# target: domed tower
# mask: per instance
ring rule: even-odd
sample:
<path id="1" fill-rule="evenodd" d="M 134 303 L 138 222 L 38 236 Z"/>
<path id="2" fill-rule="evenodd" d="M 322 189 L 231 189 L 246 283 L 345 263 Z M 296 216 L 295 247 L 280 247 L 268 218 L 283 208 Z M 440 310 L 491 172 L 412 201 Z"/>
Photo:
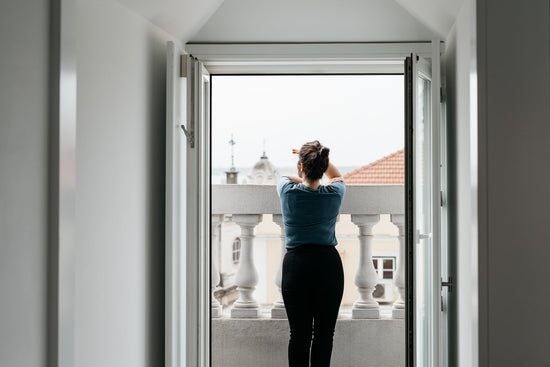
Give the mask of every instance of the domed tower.
<path id="1" fill-rule="evenodd" d="M 278 169 L 269 161 L 267 156 L 264 149 L 264 151 L 259 161 L 257 161 L 250 172 L 248 176 L 248 184 L 259 184 L 272 185 L 276 184 L 279 177 Z"/>

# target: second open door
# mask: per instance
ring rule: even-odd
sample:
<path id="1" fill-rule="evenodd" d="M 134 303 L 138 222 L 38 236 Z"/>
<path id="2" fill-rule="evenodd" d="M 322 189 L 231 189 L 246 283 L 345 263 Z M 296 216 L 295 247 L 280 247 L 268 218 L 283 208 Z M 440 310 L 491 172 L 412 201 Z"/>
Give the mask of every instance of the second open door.
<path id="1" fill-rule="evenodd" d="M 434 98 L 434 90 L 439 91 L 439 87 L 434 85 L 432 78 L 432 65 L 426 60 L 413 54 L 405 61 L 406 115 L 406 221 L 407 226 L 406 245 L 408 258 L 407 269 L 408 294 L 407 299 L 408 313 L 407 332 L 409 344 L 408 348 L 407 365 L 418 367 L 441 367 L 444 359 L 441 352 L 441 338 L 445 336 L 440 332 L 441 316 L 441 260 L 440 255 L 441 251 L 440 222 L 441 213 L 440 200 L 440 177 L 438 99 Z"/>

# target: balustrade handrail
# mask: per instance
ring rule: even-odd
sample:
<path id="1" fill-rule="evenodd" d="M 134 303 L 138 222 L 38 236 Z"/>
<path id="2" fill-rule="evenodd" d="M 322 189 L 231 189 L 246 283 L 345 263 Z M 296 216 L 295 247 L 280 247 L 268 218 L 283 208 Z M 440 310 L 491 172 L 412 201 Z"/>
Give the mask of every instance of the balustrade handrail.
<path id="1" fill-rule="evenodd" d="M 212 188 L 212 214 L 280 214 L 280 204 L 275 185 L 223 184 L 214 184 Z M 340 210 L 340 214 L 404 214 L 404 185 L 347 185 L 345 197 Z"/>

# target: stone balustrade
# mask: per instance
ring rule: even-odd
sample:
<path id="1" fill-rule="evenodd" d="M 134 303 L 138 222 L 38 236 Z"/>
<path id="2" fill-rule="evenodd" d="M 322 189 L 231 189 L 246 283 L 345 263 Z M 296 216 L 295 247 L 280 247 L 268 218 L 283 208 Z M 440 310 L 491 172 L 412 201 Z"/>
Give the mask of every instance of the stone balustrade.
<path id="1" fill-rule="evenodd" d="M 379 222 L 381 214 L 390 214 L 391 221 L 399 230 L 400 253 L 395 284 L 399 290 L 400 296 L 393 306 L 392 317 L 396 319 L 404 318 L 404 260 L 404 191 L 401 185 L 351 185 L 347 187 L 346 195 L 341 207 L 340 214 L 350 214 L 352 223 L 356 224 L 359 243 L 359 265 L 355 278 L 358 293 L 357 299 L 352 308 L 352 319 L 380 319 L 380 308 L 372 293 L 378 282 L 372 259 L 373 226 Z M 254 296 L 254 291 L 258 282 L 258 274 L 253 260 L 254 242 L 254 228 L 261 222 L 263 214 L 273 214 L 273 221 L 281 228 L 281 254 L 280 265 L 274 281 L 280 291 L 282 259 L 286 252 L 284 244 L 284 230 L 279 201 L 275 187 L 271 185 L 212 185 L 212 226 L 219 226 L 221 215 L 231 214 L 233 222 L 240 227 L 241 248 L 239 265 L 235 279 L 239 296 L 230 311 L 230 317 L 240 319 L 260 318 L 260 307 Z M 285 319 L 286 314 L 281 296 L 275 303 L 271 311 L 271 319 Z M 212 317 L 221 317 L 220 304 L 213 298 L 212 303 Z M 212 279 L 216 284 L 219 280 L 219 274 L 212 274 Z M 211 265 L 214 273 L 217 269 L 215 262 Z M 215 235 L 213 241 L 219 240 Z"/>

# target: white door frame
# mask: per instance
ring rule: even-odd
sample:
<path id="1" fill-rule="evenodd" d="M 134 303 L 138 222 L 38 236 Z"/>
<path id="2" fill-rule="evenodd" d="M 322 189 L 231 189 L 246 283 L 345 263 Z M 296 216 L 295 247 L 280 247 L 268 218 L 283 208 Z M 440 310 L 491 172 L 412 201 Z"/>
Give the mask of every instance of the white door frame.
<path id="1" fill-rule="evenodd" d="M 282 74 L 286 73 L 301 74 L 325 74 L 368 73 L 403 73 L 403 60 L 413 52 L 428 59 L 432 57 L 432 42 L 417 42 L 415 43 L 312 43 L 274 44 L 198 44 L 190 43 L 185 46 L 186 52 L 201 61 L 211 74 Z M 441 44 L 437 39 L 436 43 Z"/>
<path id="2" fill-rule="evenodd" d="M 50 14 L 50 61 L 49 102 L 50 106 L 49 127 L 49 144 L 51 148 L 48 158 L 48 244 L 48 271 L 47 341 L 46 365 L 54 367 L 70 367 L 75 365 L 75 241 L 76 219 L 75 213 L 76 177 L 77 80 L 76 59 L 77 0 L 54 0 L 49 2 Z M 19 47 L 27 47 L 23 44 Z"/>
<path id="3" fill-rule="evenodd" d="M 291 44 L 187 44 L 185 50 L 194 60 L 210 74 L 358 74 L 403 73 L 403 60 L 412 53 L 434 60 L 432 64 L 436 66 L 432 71 L 436 76 L 432 81 L 433 96 L 439 96 L 440 80 L 440 55 L 442 47 L 440 39 L 429 42 L 401 43 L 313 43 Z M 210 243 L 209 232 L 204 229 L 204 223 L 210 223 L 209 207 L 204 206 L 207 202 L 191 199 L 192 195 L 207 193 L 205 184 L 209 182 L 209 170 L 201 169 L 199 161 L 203 163 L 210 150 L 210 140 L 200 133 L 195 135 L 193 149 L 188 143 L 188 169 L 187 190 L 191 195 L 188 203 L 187 239 L 204 244 L 208 249 L 203 252 L 187 250 L 186 263 L 193 266 L 185 268 L 188 279 L 194 279 L 187 286 L 186 292 L 177 292 L 181 295 L 190 294 L 197 295 L 196 304 L 185 305 L 187 309 L 195 310 L 196 320 L 186 320 L 186 345 L 176 345 L 172 348 L 185 348 L 182 354 L 187 366 L 209 367 L 210 345 L 204 345 L 208 338 L 210 325 L 208 319 L 210 302 L 205 302 L 204 297 L 210 297 L 210 266 L 196 265 L 208 259 Z M 199 87 L 202 83 L 202 72 L 198 73 L 195 67 L 192 87 L 188 77 L 188 91 L 192 89 L 195 95 L 202 93 Z M 195 98 L 188 107 L 193 123 L 200 120 L 201 103 Z M 434 113 L 434 123 L 439 124 L 439 98 L 437 104 L 433 103 Z M 209 121 L 207 126 L 195 126 L 203 133 L 209 133 Z M 188 221 L 194 215 L 201 215 L 201 220 Z M 167 367 L 184 367 L 171 364 L 167 363 Z M 440 138 L 437 134 L 435 141 L 438 145 Z M 435 286 L 439 289 L 439 280 Z"/>

